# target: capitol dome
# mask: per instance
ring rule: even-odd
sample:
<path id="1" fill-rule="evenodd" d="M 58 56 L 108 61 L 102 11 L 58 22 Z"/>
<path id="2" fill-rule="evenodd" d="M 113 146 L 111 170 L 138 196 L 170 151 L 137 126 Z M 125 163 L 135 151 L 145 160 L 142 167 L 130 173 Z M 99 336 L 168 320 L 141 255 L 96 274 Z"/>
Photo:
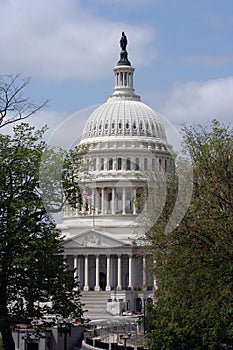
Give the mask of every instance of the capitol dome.
<path id="1" fill-rule="evenodd" d="M 114 88 L 106 103 L 102 104 L 91 113 L 84 128 L 80 144 L 86 146 L 87 152 L 83 154 L 82 159 L 85 171 L 79 175 L 80 187 L 83 201 L 74 208 L 68 203 L 65 207 L 62 228 L 62 232 L 66 238 L 64 245 L 66 255 L 69 259 L 72 268 L 77 268 L 81 290 L 86 292 L 97 291 L 105 291 L 107 300 L 115 300 L 117 295 L 112 293 L 118 291 L 120 300 L 124 300 L 125 309 L 131 305 L 137 312 L 137 301 L 146 297 L 154 287 L 153 273 L 144 268 L 151 265 L 151 255 L 150 248 L 144 255 L 140 249 L 138 238 L 148 230 L 147 220 L 149 204 L 148 200 L 148 192 L 152 201 L 153 211 L 160 200 L 158 193 L 153 192 L 150 181 L 155 180 L 155 184 L 161 179 L 166 179 L 172 172 L 174 168 L 174 160 L 172 154 L 172 148 L 168 143 L 163 125 L 159 118 L 159 114 L 142 102 L 140 96 L 135 94 L 133 83 L 134 69 L 128 59 L 127 47 L 127 39 L 123 31 L 120 43 L 121 48 L 120 59 L 114 69 Z"/>
<path id="2" fill-rule="evenodd" d="M 107 102 L 98 107 L 90 116 L 85 126 L 82 136 L 82 141 L 83 141 L 89 138 L 99 138 L 116 136 L 137 137 L 142 137 L 151 138 L 167 143 L 164 127 L 160 121 L 158 116 L 155 111 L 145 104 L 140 101 L 136 101 L 132 99 L 117 99 L 109 98 Z"/>

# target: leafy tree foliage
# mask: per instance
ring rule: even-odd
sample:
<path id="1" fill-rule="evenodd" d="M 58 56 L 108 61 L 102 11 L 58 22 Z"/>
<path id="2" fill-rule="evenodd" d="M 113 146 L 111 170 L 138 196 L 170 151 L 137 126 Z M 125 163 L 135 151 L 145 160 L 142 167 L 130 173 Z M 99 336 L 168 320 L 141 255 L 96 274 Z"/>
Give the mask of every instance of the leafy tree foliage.
<path id="1" fill-rule="evenodd" d="M 154 257 L 156 261 L 155 272 L 159 287 L 155 294 L 156 302 L 153 308 L 148 311 L 148 317 L 151 321 L 148 327 L 148 340 L 150 349 L 217 349 L 233 349 L 233 215 L 233 131 L 231 127 L 222 125 L 214 119 L 210 127 L 196 126 L 183 129 L 184 143 L 191 157 L 194 173 L 194 184 L 192 201 L 184 220 L 171 234 L 165 236 L 163 221 L 170 208 L 168 199 L 165 210 L 165 215 L 160 218 L 159 224 L 150 233 L 148 237 L 154 248 Z"/>
<path id="2" fill-rule="evenodd" d="M 11 350 L 15 348 L 11 333 L 11 324 L 29 319 L 38 318 L 47 313 L 56 313 L 66 317 L 72 313 L 78 316 L 82 316 L 82 306 L 78 289 L 78 281 L 74 279 L 73 271 L 69 270 L 62 254 L 62 245 L 63 241 L 53 221 L 46 211 L 43 201 L 40 172 L 42 155 L 44 151 L 48 152 L 46 160 L 51 164 L 56 152 L 52 150 L 48 151 L 42 137 L 45 129 L 37 131 L 27 124 L 22 124 L 14 128 L 14 136 L 0 135 L 0 255 L 0 329 L 5 350 Z M 69 194 L 78 188 L 72 169 L 67 168 L 65 172 L 66 182 L 63 176 L 59 179 L 64 185 L 65 191 Z M 66 164 L 72 164 L 73 153 L 65 158 Z M 60 196 L 55 196 L 54 202 L 59 201 L 57 208 L 61 206 Z M 61 160 L 61 154 L 54 162 L 54 169 L 57 169 L 57 159 Z M 56 188 L 57 182 L 49 185 Z M 63 151 L 62 157 L 66 156 Z"/>

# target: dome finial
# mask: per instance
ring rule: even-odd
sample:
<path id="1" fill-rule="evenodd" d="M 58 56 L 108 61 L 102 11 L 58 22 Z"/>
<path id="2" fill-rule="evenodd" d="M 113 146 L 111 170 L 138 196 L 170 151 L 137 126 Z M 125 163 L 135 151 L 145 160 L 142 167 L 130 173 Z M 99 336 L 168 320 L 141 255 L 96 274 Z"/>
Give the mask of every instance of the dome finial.
<path id="1" fill-rule="evenodd" d="M 127 38 L 124 32 L 122 32 L 122 36 L 120 40 L 120 46 L 122 50 L 122 51 L 126 51 L 127 42 Z"/>
<path id="2" fill-rule="evenodd" d="M 128 59 L 128 54 L 126 50 L 127 45 L 128 41 L 127 43 L 127 38 L 124 32 L 122 32 L 122 35 L 120 41 L 121 52 L 120 53 L 120 59 L 118 63 L 118 65 L 126 65 L 131 66 L 131 64 Z"/>

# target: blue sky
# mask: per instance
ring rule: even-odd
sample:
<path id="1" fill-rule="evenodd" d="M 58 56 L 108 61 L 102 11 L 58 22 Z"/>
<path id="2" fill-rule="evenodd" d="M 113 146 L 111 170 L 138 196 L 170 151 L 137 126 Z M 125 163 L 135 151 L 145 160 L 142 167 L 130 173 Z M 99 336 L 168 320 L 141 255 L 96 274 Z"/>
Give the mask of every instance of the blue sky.
<path id="1" fill-rule="evenodd" d="M 226 123 L 232 122 L 233 108 L 233 47 L 232 43 L 233 31 L 233 0 L 82 0 L 42 0 L 38 1 L 24 0 L 0 0 L 1 25 L 0 40 L 0 64 L 1 74 L 13 74 L 21 72 L 23 76 L 31 76 L 31 83 L 27 92 L 32 99 L 39 103 L 46 99 L 50 99 L 49 106 L 30 120 L 37 126 L 49 125 L 51 132 L 65 120 L 73 120 L 68 117 L 83 108 L 103 103 L 113 90 L 113 69 L 119 58 L 119 41 L 122 30 L 127 34 L 129 59 L 135 68 L 134 82 L 136 93 L 141 95 L 143 101 L 162 114 L 178 129 L 182 123 L 209 123 L 214 117 Z M 79 126 L 80 130 L 87 115 L 85 114 Z"/>

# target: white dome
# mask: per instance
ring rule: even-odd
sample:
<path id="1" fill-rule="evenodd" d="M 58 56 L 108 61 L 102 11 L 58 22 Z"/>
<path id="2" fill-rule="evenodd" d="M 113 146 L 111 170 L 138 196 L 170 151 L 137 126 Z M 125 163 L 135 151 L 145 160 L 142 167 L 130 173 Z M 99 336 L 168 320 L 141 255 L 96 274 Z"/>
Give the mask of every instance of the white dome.
<path id="1" fill-rule="evenodd" d="M 85 126 L 82 136 L 82 141 L 89 138 L 101 138 L 104 136 L 132 136 L 130 137 L 136 136 L 149 137 L 158 139 L 160 142 L 167 143 L 164 127 L 161 122 L 157 113 L 147 105 L 139 101 L 128 99 L 109 98 L 107 102 L 98 107 L 90 116 Z"/>

